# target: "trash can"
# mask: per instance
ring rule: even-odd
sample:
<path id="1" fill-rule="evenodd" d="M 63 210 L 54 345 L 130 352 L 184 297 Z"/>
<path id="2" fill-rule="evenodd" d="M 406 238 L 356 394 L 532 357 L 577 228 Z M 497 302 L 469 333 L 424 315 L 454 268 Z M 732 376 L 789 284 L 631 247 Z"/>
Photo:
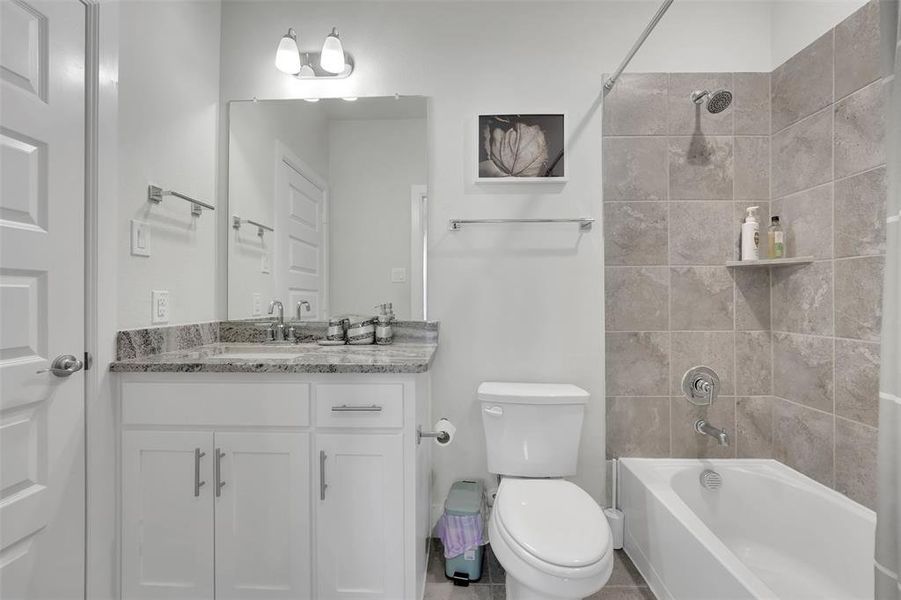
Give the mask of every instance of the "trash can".
<path id="1" fill-rule="evenodd" d="M 483 553 L 484 523 L 482 515 L 483 490 L 481 481 L 457 481 L 452 486 L 446 500 L 444 513 L 439 521 L 438 532 L 444 547 L 446 576 L 454 581 L 455 585 L 466 585 L 481 578 Z"/>

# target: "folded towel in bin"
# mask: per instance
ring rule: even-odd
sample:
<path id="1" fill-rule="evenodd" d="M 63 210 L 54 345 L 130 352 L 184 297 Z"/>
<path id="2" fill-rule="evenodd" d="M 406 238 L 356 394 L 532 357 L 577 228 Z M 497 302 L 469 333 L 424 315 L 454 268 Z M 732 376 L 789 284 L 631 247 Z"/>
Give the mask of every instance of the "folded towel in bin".
<path id="1" fill-rule="evenodd" d="M 436 533 L 443 543 L 445 558 L 452 558 L 483 545 L 483 532 L 484 528 L 482 515 L 477 513 L 472 515 L 442 515 L 436 526 Z"/>

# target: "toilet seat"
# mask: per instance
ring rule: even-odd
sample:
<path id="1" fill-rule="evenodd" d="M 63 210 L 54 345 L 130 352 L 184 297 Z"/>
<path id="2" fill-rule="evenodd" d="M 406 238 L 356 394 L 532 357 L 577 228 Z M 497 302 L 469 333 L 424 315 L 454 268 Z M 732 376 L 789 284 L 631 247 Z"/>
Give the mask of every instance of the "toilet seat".
<path id="1" fill-rule="evenodd" d="M 541 572 L 564 578 L 591 578 L 608 568 L 609 556 L 612 551 L 612 540 L 607 522 L 600 507 L 585 491 L 570 482 L 560 479 L 526 479 L 504 478 L 501 482 L 493 512 L 496 528 L 506 546 L 523 561 Z"/>

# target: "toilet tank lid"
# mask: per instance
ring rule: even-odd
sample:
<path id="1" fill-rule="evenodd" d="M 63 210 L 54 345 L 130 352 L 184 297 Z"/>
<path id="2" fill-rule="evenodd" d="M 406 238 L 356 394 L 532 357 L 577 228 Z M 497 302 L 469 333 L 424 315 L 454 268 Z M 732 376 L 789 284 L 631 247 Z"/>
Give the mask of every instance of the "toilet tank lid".
<path id="1" fill-rule="evenodd" d="M 532 383 L 514 382 L 484 382 L 479 385 L 477 394 L 480 401 L 520 404 L 586 404 L 590 394 L 583 389 L 571 384 Z"/>

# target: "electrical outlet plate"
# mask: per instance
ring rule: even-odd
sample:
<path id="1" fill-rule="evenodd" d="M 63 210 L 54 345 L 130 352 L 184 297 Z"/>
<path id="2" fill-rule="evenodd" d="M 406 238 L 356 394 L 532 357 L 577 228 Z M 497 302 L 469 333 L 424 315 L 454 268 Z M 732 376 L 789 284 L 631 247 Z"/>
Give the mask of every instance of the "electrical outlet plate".
<path id="1" fill-rule="evenodd" d="M 152 323 L 156 324 L 167 323 L 169 322 L 170 312 L 169 292 L 165 290 L 152 290 Z"/>
<path id="2" fill-rule="evenodd" d="M 136 220 L 131 220 L 131 254 L 135 256 L 150 256 L 150 227 L 147 223 Z"/>
<path id="3" fill-rule="evenodd" d="M 397 268 L 391 268 L 391 283 L 404 283 L 407 281 L 407 277 L 406 268 L 401 267 Z"/>
<path id="4" fill-rule="evenodd" d="M 266 274 L 271 274 L 271 267 L 272 259 L 270 253 L 266 252 L 261 257 L 261 273 Z"/>
<path id="5" fill-rule="evenodd" d="M 252 293 L 252 316 L 256 317 L 262 315 L 262 295 L 259 293 Z"/>

